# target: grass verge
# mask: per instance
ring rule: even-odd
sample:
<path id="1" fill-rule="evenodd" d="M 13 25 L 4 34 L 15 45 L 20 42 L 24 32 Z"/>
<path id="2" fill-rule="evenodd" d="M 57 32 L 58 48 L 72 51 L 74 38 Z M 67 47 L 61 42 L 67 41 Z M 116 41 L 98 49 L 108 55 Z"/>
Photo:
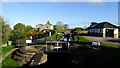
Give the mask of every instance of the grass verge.
<path id="1" fill-rule="evenodd" d="M 98 68 L 120 68 L 119 64 L 120 58 L 119 59 L 120 55 L 120 48 L 107 47 L 103 47 L 105 48 L 101 50 L 103 51 L 95 52 L 93 52 L 86 55 L 86 64 L 89 66 L 87 67 Z"/>
<path id="2" fill-rule="evenodd" d="M 101 46 L 110 47 L 116 48 L 120 48 L 120 46 L 109 44 L 101 43 Z"/>
<path id="3" fill-rule="evenodd" d="M 23 65 L 19 63 L 12 59 L 12 54 L 8 55 L 3 61 L 2 64 L 2 68 L 17 68 L 22 66 Z"/>
<path id="4" fill-rule="evenodd" d="M 7 53 L 15 47 L 13 46 L 3 46 L 2 49 L 2 55 L 0 55 L 0 57 L 2 57 L 6 55 L 6 53 Z"/>
<path id="5" fill-rule="evenodd" d="M 97 47 L 100 47 L 101 49 L 101 50 L 97 52 L 93 52 L 86 54 L 86 61 L 87 67 L 98 68 L 120 68 L 119 64 L 120 58 L 120 46 L 116 46 L 114 45 L 101 43 L 101 45 Z M 84 38 L 82 39 L 85 41 L 86 41 Z M 91 40 L 90 42 L 92 42 Z"/>
<path id="6" fill-rule="evenodd" d="M 44 47 L 44 45 L 35 45 L 36 50 L 37 49 L 40 49 Z"/>
<path id="7" fill-rule="evenodd" d="M 56 33 L 51 36 L 47 36 L 46 39 L 47 40 L 56 40 Z M 45 40 L 45 36 L 44 38 L 36 39 L 39 40 Z"/>
<path id="8" fill-rule="evenodd" d="M 78 37 L 79 39 L 79 41 L 86 42 L 91 42 L 89 40 L 81 36 L 75 36 L 73 37 L 76 38 Z"/>

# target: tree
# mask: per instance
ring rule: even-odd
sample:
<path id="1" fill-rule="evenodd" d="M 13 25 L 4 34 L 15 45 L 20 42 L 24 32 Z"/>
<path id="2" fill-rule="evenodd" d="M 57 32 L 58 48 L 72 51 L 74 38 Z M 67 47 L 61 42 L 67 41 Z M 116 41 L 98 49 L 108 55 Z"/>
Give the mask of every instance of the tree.
<path id="1" fill-rule="evenodd" d="M 12 31 L 11 40 L 13 40 L 15 44 L 17 41 L 17 40 L 27 38 L 30 36 L 28 35 L 35 34 L 35 31 L 32 29 L 35 29 L 31 26 L 25 26 L 25 25 L 21 23 L 16 23 L 18 24 L 14 25 L 14 29 Z"/>
<path id="2" fill-rule="evenodd" d="M 14 28 L 11 33 L 12 33 L 10 37 L 11 40 L 15 42 L 13 43 L 16 43 L 16 41 L 23 38 L 27 38 L 27 35 L 25 31 L 25 25 L 21 23 L 16 23 L 18 24 L 14 25 Z"/>
<path id="3" fill-rule="evenodd" d="M 14 27 L 14 30 L 16 30 L 24 32 L 25 30 L 25 25 L 21 23 L 17 23 Z"/>
<path id="4" fill-rule="evenodd" d="M 26 26 L 25 29 L 26 34 L 27 32 L 27 37 L 31 35 L 36 34 L 36 31 L 33 29 L 36 29 L 31 26 Z"/>
<path id="5" fill-rule="evenodd" d="M 10 39 L 11 29 L 9 24 L 6 24 L 7 20 L 6 22 L 5 20 L 1 15 L 0 18 L 0 31 L 3 31 L 1 32 L 0 32 L 0 36 L 2 36 L 2 44 L 8 43 L 6 42 Z"/>
<path id="6" fill-rule="evenodd" d="M 65 25 L 62 23 L 64 22 L 59 21 L 55 24 L 59 26 Z"/>
<path id="7" fill-rule="evenodd" d="M 16 30 L 12 30 L 12 32 L 11 39 L 15 41 L 16 40 L 18 40 L 26 37 L 26 36 L 23 32 Z"/>
<path id="8" fill-rule="evenodd" d="M 27 32 L 34 29 L 32 26 L 26 26 L 25 29 L 26 33 Z"/>
<path id="9" fill-rule="evenodd" d="M 68 24 L 65 24 L 64 27 L 64 29 L 69 29 Z"/>
<path id="10" fill-rule="evenodd" d="M 58 21 L 55 26 L 55 29 L 60 30 L 65 29 L 65 25 L 62 23 L 64 22 Z"/>

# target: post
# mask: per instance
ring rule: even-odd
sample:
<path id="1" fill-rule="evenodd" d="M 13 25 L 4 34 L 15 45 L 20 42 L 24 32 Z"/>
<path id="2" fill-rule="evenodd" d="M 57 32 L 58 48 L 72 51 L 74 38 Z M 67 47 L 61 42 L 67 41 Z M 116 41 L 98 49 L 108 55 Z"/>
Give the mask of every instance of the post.
<path id="1" fill-rule="evenodd" d="M 49 36 L 51 36 L 51 32 L 49 32 Z"/>
<path id="2" fill-rule="evenodd" d="M 57 37 L 58 33 L 56 36 L 56 40 L 57 42 Z"/>
<path id="3" fill-rule="evenodd" d="M 70 43 L 68 42 L 67 46 L 68 44 L 68 52 L 69 50 Z"/>
<path id="4" fill-rule="evenodd" d="M 46 34 L 45 36 L 45 41 L 46 39 Z"/>
<path id="5" fill-rule="evenodd" d="M 58 45 L 59 45 L 57 41 L 57 51 L 58 49 Z"/>
<path id="6" fill-rule="evenodd" d="M 46 43 L 46 52 L 47 50 L 47 41 Z"/>

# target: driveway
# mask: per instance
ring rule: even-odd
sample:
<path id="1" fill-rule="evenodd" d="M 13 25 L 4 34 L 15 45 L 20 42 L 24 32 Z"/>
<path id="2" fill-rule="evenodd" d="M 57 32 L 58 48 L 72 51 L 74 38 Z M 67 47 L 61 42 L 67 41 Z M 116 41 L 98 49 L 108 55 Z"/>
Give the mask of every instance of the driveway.
<path id="1" fill-rule="evenodd" d="M 118 45 L 120 46 L 119 43 L 120 45 L 120 38 L 116 39 L 118 38 L 106 37 L 105 38 L 101 37 L 89 36 L 82 36 L 85 38 L 92 41 L 96 41 L 107 44 Z"/>

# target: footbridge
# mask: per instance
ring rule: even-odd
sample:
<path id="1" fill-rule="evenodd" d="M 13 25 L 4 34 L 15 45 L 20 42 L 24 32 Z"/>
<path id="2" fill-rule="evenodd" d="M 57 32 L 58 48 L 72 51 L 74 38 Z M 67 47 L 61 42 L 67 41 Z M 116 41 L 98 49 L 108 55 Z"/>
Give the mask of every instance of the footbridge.
<path id="1" fill-rule="evenodd" d="M 70 43 L 69 42 L 59 41 L 46 41 L 46 51 L 48 51 L 48 45 L 49 45 L 53 46 L 51 48 L 51 50 L 56 49 L 58 51 L 59 48 L 62 48 L 67 47 L 68 52 L 69 50 Z"/>

